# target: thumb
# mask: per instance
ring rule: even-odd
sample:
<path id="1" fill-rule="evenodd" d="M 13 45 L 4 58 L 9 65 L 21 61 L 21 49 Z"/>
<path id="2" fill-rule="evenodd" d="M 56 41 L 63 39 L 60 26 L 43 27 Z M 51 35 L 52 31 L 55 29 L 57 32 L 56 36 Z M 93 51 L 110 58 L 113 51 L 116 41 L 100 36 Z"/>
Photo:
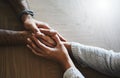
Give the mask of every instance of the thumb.
<path id="1" fill-rule="evenodd" d="M 61 41 L 57 34 L 53 36 L 52 37 L 55 41 L 57 44 L 57 45 L 61 45 L 62 42 Z"/>
<path id="2" fill-rule="evenodd" d="M 39 39 L 43 39 L 44 41 L 49 43 L 50 44 L 54 44 L 52 45 L 56 44 L 54 40 L 49 36 L 46 35 L 42 33 L 40 35 L 38 32 L 34 35 Z"/>
<path id="3" fill-rule="evenodd" d="M 44 35 L 52 36 L 57 34 L 57 32 L 55 30 L 51 29 L 40 29 L 41 33 L 46 34 Z"/>
<path id="4" fill-rule="evenodd" d="M 34 23 L 30 28 L 32 31 L 33 32 L 35 33 L 40 32 L 36 25 Z"/>
<path id="5" fill-rule="evenodd" d="M 36 25 L 37 24 L 32 23 L 30 24 L 25 25 L 25 28 L 33 32 L 34 33 L 39 32 L 39 30 Z"/>

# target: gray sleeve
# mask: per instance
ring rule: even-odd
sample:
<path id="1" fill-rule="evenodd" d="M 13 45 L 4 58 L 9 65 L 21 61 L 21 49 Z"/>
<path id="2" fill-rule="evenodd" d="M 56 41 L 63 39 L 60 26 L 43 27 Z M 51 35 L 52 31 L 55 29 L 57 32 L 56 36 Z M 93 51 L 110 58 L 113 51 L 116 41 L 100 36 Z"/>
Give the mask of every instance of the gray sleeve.
<path id="1" fill-rule="evenodd" d="M 78 69 L 74 67 L 70 67 L 70 68 L 66 70 L 63 76 L 63 78 L 84 78 L 84 76 L 80 73 Z"/>
<path id="2" fill-rule="evenodd" d="M 118 52 L 114 52 L 111 50 L 109 51 L 101 48 L 89 46 L 84 45 L 77 43 L 73 43 L 75 42 L 71 43 L 72 53 L 74 57 L 77 61 L 79 64 L 86 65 L 102 73 L 109 75 L 120 77 L 120 53 Z"/>

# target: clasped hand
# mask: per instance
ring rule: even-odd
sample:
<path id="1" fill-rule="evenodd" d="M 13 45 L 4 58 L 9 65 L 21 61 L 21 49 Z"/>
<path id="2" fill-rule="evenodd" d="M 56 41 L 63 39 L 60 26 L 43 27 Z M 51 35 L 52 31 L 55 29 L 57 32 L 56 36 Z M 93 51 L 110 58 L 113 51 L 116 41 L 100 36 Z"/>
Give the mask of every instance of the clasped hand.
<path id="1" fill-rule="evenodd" d="M 27 47 L 31 49 L 34 54 L 41 56 L 45 58 L 50 59 L 57 61 L 61 62 L 60 63 L 64 60 L 67 60 L 68 54 L 67 50 L 57 34 L 58 33 L 52 30 L 46 29 L 41 29 L 40 31 L 47 36 L 53 40 L 52 43 L 53 41 L 55 42 L 51 44 L 53 45 L 49 45 L 41 40 L 39 39 L 43 39 L 45 36 L 38 35 L 34 34 L 32 34 L 32 37 L 27 39 L 28 40 L 28 44 Z"/>
<path id="2" fill-rule="evenodd" d="M 61 40 L 60 39 L 57 33 L 57 32 L 49 30 L 50 29 L 41 29 L 40 31 L 47 36 L 49 36 L 54 42 L 55 43 L 51 45 L 53 46 L 49 46 L 45 43 L 40 40 L 41 39 L 46 36 L 35 35 L 37 34 L 32 34 L 32 37 L 27 39 L 28 41 L 27 47 L 32 50 L 33 53 L 39 56 L 44 57 L 44 58 L 53 60 L 57 62 L 62 65 L 62 66 L 64 70 L 64 71 L 71 67 L 71 66 L 75 66 L 74 65 L 71 59 L 65 46 Z"/>
<path id="3" fill-rule="evenodd" d="M 69 67 L 74 66 L 74 65 L 68 53 L 69 49 L 70 51 L 70 47 L 69 42 L 67 45 L 62 43 L 65 43 L 66 41 L 60 34 L 55 31 L 52 30 L 48 24 L 38 21 L 28 16 L 25 16 L 23 20 L 23 21 L 25 28 L 31 31 L 33 32 L 31 33 L 33 33 L 31 37 L 27 39 L 28 45 L 27 43 L 27 47 L 31 50 L 32 50 L 33 53 L 39 56 L 44 57 L 44 58 L 53 60 L 61 64 L 64 70 L 67 70 Z"/>

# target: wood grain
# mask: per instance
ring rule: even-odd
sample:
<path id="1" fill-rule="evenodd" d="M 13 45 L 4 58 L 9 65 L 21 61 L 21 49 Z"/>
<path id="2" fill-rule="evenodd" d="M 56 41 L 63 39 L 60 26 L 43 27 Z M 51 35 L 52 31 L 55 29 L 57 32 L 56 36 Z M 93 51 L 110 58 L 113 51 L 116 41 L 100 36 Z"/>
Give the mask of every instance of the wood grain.
<path id="1" fill-rule="evenodd" d="M 101 47 L 108 49 L 111 49 L 116 51 L 120 51 L 120 36 L 119 38 L 120 32 L 120 25 L 119 21 L 120 17 L 120 8 L 119 10 L 120 4 L 119 6 L 120 1 L 118 0 L 112 0 L 108 1 L 113 3 L 109 6 L 115 6 L 108 10 L 101 10 L 94 5 L 100 0 L 29 0 L 30 7 L 34 10 L 35 14 L 35 18 L 41 21 L 48 22 L 51 27 L 55 29 L 61 34 L 69 41 L 73 41 L 82 43 L 83 44 Z M 61 67 L 56 63 L 52 61 L 44 59 L 35 55 L 29 50 L 24 46 L 8 46 L 4 47 L 0 47 L 0 78 L 62 78 L 63 73 Z M 8 3 L 3 0 L 0 0 L 0 28 L 2 29 L 17 30 L 23 30 L 24 28 L 22 24 L 20 23 L 16 17 L 16 15 L 13 10 Z M 111 78 L 95 71 L 89 68 L 82 68 L 78 66 L 78 67 L 83 74 L 84 74 L 86 78 Z"/>

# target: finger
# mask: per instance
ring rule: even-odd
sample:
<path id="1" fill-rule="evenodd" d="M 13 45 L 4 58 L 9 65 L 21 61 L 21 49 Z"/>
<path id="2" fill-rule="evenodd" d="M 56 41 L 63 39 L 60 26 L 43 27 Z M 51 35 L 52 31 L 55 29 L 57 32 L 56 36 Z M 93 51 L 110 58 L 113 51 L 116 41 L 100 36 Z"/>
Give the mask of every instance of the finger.
<path id="1" fill-rule="evenodd" d="M 34 35 L 39 38 L 42 38 L 46 35 L 40 32 L 35 32 L 37 33 L 32 33 L 32 35 Z"/>
<path id="2" fill-rule="evenodd" d="M 25 27 L 35 33 L 38 32 L 39 32 L 39 30 L 36 25 L 37 24 L 32 24 Z"/>
<path id="3" fill-rule="evenodd" d="M 38 52 L 43 52 L 42 49 L 38 48 L 33 42 L 30 38 L 26 39 L 28 40 L 28 44 L 31 46 L 32 46 L 33 49 Z"/>
<path id="4" fill-rule="evenodd" d="M 46 42 L 50 44 L 54 44 L 53 45 L 55 44 L 54 40 L 50 37 L 46 35 L 42 34 L 44 35 L 42 35 L 38 33 L 34 35 L 36 36 L 35 37 L 39 38 L 37 39 L 42 39 Z"/>
<path id="5" fill-rule="evenodd" d="M 30 29 L 35 33 L 40 31 L 39 30 L 37 27 L 36 27 L 34 27 Z"/>
<path id="6" fill-rule="evenodd" d="M 45 42 L 42 38 L 40 41 L 47 46 L 52 48 L 56 46 L 56 43 L 53 43 L 51 44 L 46 41 Z"/>
<path id="7" fill-rule="evenodd" d="M 32 40 L 29 38 L 27 38 L 27 43 L 30 45 L 32 45 Z"/>
<path id="8" fill-rule="evenodd" d="M 27 46 L 32 52 L 36 52 L 32 47 L 31 45 L 27 44 Z"/>
<path id="9" fill-rule="evenodd" d="M 56 34 L 59 36 L 60 40 L 66 42 L 66 40 L 63 36 L 58 33 Z"/>
<path id="10" fill-rule="evenodd" d="M 44 54 L 44 50 L 42 50 L 42 49 L 37 47 L 32 41 L 29 41 L 28 45 L 29 44 L 31 46 L 32 50 L 36 51 L 37 53 Z"/>
<path id="11" fill-rule="evenodd" d="M 46 35 L 51 36 L 55 35 L 56 34 L 58 33 L 54 30 L 52 29 L 40 29 L 40 31 Z"/>
<path id="12" fill-rule="evenodd" d="M 47 35 L 52 36 L 56 34 L 58 34 L 59 37 L 61 41 L 65 41 L 67 40 L 63 37 L 56 31 L 52 29 L 53 30 L 47 29 L 40 29 L 41 32 Z"/>
<path id="13" fill-rule="evenodd" d="M 59 37 L 57 36 L 59 35 L 56 35 L 52 37 L 55 41 L 57 44 L 57 45 L 61 44 L 61 41 Z"/>
<path id="14" fill-rule="evenodd" d="M 36 51 L 29 45 L 26 46 L 35 54 L 43 57 L 44 55 Z"/>
<path id="15" fill-rule="evenodd" d="M 38 28 L 50 29 L 51 27 L 46 23 L 38 21 L 36 21 L 36 24 Z"/>
<path id="16" fill-rule="evenodd" d="M 38 47 L 45 51 L 50 51 L 50 47 L 48 47 L 44 44 L 39 41 L 35 36 L 32 36 L 34 40 Z"/>

